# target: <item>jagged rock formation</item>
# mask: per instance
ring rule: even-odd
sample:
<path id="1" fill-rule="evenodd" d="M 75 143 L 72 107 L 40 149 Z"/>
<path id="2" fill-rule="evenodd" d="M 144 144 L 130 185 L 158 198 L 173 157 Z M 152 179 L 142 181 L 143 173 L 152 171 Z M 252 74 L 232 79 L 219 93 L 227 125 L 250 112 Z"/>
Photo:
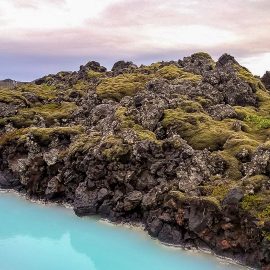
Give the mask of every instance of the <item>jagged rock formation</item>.
<path id="1" fill-rule="evenodd" d="M 71 203 L 77 215 L 99 214 L 113 221 L 139 221 L 144 224 L 148 233 L 164 242 L 188 246 L 202 246 L 210 248 L 219 254 L 238 259 L 249 265 L 269 270 L 270 260 L 270 147 L 269 141 L 270 121 L 269 115 L 270 103 L 267 80 L 255 77 L 245 68 L 239 65 L 233 57 L 225 54 L 216 63 L 207 53 L 197 53 L 178 61 L 164 62 L 138 67 L 131 62 L 118 61 L 110 71 L 93 61 L 81 66 L 79 72 L 61 72 L 55 75 L 49 75 L 28 84 L 20 85 L 13 89 L 0 88 L 0 187 L 13 188 L 35 197 Z"/>
<path id="2" fill-rule="evenodd" d="M 262 79 L 261 79 L 267 89 L 270 90 L 270 71 L 268 71 L 263 75 Z"/>

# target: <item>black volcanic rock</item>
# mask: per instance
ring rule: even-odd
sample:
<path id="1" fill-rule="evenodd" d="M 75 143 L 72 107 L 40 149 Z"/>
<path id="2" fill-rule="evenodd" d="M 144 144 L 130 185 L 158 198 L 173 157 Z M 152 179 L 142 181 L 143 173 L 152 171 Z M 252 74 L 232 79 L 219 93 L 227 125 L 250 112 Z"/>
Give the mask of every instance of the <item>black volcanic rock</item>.
<path id="1" fill-rule="evenodd" d="M 106 72 L 106 68 L 100 65 L 101 64 L 95 61 L 91 61 L 89 62 L 85 65 L 80 66 L 80 72 L 84 72 L 90 70 L 97 72 Z"/>
<path id="2" fill-rule="evenodd" d="M 230 55 L 226 53 L 224 54 L 218 59 L 217 64 L 218 64 L 222 66 L 226 65 L 229 62 L 236 64 L 238 64 L 238 63 L 233 56 Z"/>
<path id="3" fill-rule="evenodd" d="M 117 62 L 113 65 L 112 70 L 115 74 L 119 74 L 126 71 L 130 69 L 136 69 L 137 67 L 133 62 L 129 61 L 126 61 L 128 62 L 122 60 Z"/>
<path id="4" fill-rule="evenodd" d="M 5 189 L 12 189 L 12 188 L 16 189 L 17 187 L 21 185 L 20 181 L 11 174 L 9 172 L 5 171 L 0 171 L 0 188 Z"/>
<path id="5" fill-rule="evenodd" d="M 20 84 L 11 88 L 0 87 L 0 166 L 0 188 L 14 188 L 32 197 L 72 204 L 77 215 L 99 215 L 115 222 L 142 222 L 149 234 L 163 242 L 191 247 L 207 247 L 219 254 L 241 260 L 245 264 L 262 269 L 270 266 L 269 202 L 270 190 L 270 170 L 269 119 L 270 95 L 266 88 L 268 84 L 268 73 L 260 80 L 243 67 L 231 56 L 225 54 L 216 63 L 207 53 L 199 52 L 178 61 L 160 62 L 138 67 L 131 62 L 118 61 L 110 72 L 96 61 L 90 61 L 76 72 L 62 72 L 48 75 L 31 83 Z"/>
<path id="6" fill-rule="evenodd" d="M 263 75 L 262 79 L 261 79 L 267 89 L 270 90 L 270 71 L 265 71 L 267 72 Z"/>

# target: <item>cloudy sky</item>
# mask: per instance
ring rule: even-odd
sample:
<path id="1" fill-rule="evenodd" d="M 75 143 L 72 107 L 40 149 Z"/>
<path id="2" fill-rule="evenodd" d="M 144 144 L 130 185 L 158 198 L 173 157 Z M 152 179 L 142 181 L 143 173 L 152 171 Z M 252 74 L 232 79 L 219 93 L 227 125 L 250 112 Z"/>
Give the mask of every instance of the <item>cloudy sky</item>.
<path id="1" fill-rule="evenodd" d="M 109 69 L 116 60 L 131 60 L 138 64 L 149 63 L 160 60 L 177 60 L 198 51 L 207 51 L 216 59 L 225 52 L 234 55 L 241 64 L 246 66 L 254 73 L 260 75 L 270 68 L 270 0 L 264 0 L 121 0 L 0 0 L 0 79 L 11 78 L 18 80 L 31 80 L 46 74 L 64 70 L 78 70 L 79 65 L 91 60 L 96 60 Z"/>

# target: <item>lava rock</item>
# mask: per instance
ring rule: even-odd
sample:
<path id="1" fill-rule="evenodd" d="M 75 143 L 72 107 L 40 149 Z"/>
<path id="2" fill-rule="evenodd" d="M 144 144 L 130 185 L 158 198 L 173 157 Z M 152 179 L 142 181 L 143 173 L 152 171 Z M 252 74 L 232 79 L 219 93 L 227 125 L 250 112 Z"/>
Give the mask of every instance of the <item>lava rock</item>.
<path id="1" fill-rule="evenodd" d="M 130 211 L 137 207 L 140 203 L 142 199 L 142 193 L 139 191 L 133 191 L 129 193 L 128 193 L 124 200 L 124 210 L 126 211 Z"/>

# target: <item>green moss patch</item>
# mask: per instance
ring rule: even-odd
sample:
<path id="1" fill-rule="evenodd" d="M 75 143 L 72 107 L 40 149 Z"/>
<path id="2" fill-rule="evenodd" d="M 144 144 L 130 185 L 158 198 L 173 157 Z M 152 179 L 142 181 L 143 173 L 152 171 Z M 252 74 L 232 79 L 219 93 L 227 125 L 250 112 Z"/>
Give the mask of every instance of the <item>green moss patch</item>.
<path id="1" fill-rule="evenodd" d="M 73 85 L 73 87 L 76 91 L 85 92 L 88 90 L 89 90 L 90 86 L 89 82 L 83 80 L 79 80 L 76 82 L 77 83 Z"/>
<path id="2" fill-rule="evenodd" d="M 261 90 L 265 90 L 265 88 L 263 84 L 259 79 L 254 76 L 253 76 L 251 72 L 245 68 L 239 65 L 235 64 L 234 67 L 234 68 L 236 71 L 238 76 L 243 80 L 250 85 L 257 91 L 261 89 Z"/>
<path id="3" fill-rule="evenodd" d="M 87 73 L 87 75 L 88 79 L 93 80 L 97 80 L 103 77 L 104 77 L 104 73 L 100 72 L 92 71 L 94 70 L 89 70 Z"/>
<path id="4" fill-rule="evenodd" d="M 263 143 L 269 138 L 270 132 L 270 118 L 269 114 L 270 108 L 270 96 L 268 92 L 264 90 L 259 89 L 256 93 L 258 97 L 258 106 L 257 108 L 249 106 L 250 107 L 242 107 L 238 106 L 234 107 L 236 112 L 237 112 L 238 118 L 242 120 L 245 126 L 245 130 L 252 139 L 258 141 L 259 143 Z"/>
<path id="5" fill-rule="evenodd" d="M 152 131 L 144 129 L 142 126 L 135 124 L 132 128 L 132 129 L 136 134 L 139 138 L 141 140 L 147 140 L 152 141 L 158 143 L 159 143 L 156 137 L 155 133 L 152 132 Z"/>
<path id="6" fill-rule="evenodd" d="M 212 58 L 208 53 L 204 52 L 198 52 L 191 55 L 194 57 L 198 57 L 199 58 L 213 60 Z"/>
<path id="7" fill-rule="evenodd" d="M 169 196 L 175 198 L 178 202 L 183 203 L 188 203 L 186 204 L 195 203 L 200 203 L 206 205 L 212 206 L 217 209 L 221 210 L 221 205 L 218 199 L 214 197 L 210 196 L 200 196 L 202 197 L 196 196 L 189 196 L 179 191 L 171 191 L 169 194 Z"/>
<path id="8" fill-rule="evenodd" d="M 253 195 L 246 195 L 243 199 L 241 205 L 243 209 L 249 212 L 254 216 L 258 218 L 261 222 L 263 222 L 267 220 L 270 220 L 270 194 L 264 191 Z"/>
<path id="9" fill-rule="evenodd" d="M 228 151 L 231 155 L 235 156 L 238 153 L 245 149 L 246 150 L 250 151 L 248 152 L 253 152 L 259 145 L 260 144 L 257 140 L 253 139 L 251 135 L 246 134 L 242 132 L 238 132 L 240 133 L 235 133 L 230 136 L 225 143 L 223 148 Z"/>
<path id="10" fill-rule="evenodd" d="M 99 97 L 103 99 L 105 98 L 110 99 L 118 100 L 118 101 L 125 96 L 132 96 L 136 94 L 138 92 L 144 90 L 146 82 L 150 80 L 149 76 L 142 74 L 136 73 L 132 74 L 126 73 L 127 74 L 122 74 L 115 77 L 105 79 L 97 86 L 96 91 Z"/>
<path id="11" fill-rule="evenodd" d="M 52 103 L 41 105 L 35 106 L 28 108 L 20 109 L 17 114 L 11 117 L 6 117 L 6 122 L 11 122 L 14 126 L 18 128 L 27 127 L 33 124 L 34 124 L 34 118 L 37 116 L 41 116 L 45 121 L 47 125 L 49 125 L 53 124 L 55 119 L 56 120 L 67 119 L 71 117 L 72 113 L 76 110 L 77 107 L 75 103 L 71 102 L 65 102 L 61 103 Z"/>
<path id="12" fill-rule="evenodd" d="M 231 182 L 230 184 L 226 183 L 227 184 L 216 185 L 213 187 L 212 192 L 210 196 L 210 197 L 214 197 L 215 198 L 220 202 L 222 202 L 230 190 L 233 186 L 233 185 Z"/>
<path id="13" fill-rule="evenodd" d="M 39 101 L 49 101 L 56 98 L 57 96 L 60 92 L 56 90 L 56 88 L 52 86 L 49 86 L 45 84 L 41 85 L 38 85 L 31 83 L 27 84 L 23 84 L 18 86 L 13 89 L 6 89 L 4 88 L 0 89 L 0 101 L 7 103 L 18 104 L 30 104 L 31 102 L 27 100 L 26 95 L 27 97 L 27 93 L 30 93 L 34 95 L 38 100 Z"/>
<path id="14" fill-rule="evenodd" d="M 103 139 L 102 144 L 102 149 L 103 147 L 102 154 L 109 160 L 115 160 L 119 159 L 122 156 L 126 155 L 129 153 L 130 147 L 129 145 L 124 143 L 122 138 L 116 136 L 110 135 Z"/>
<path id="15" fill-rule="evenodd" d="M 233 180 L 239 180 L 243 176 L 241 172 L 241 164 L 239 160 L 234 156 L 233 156 L 231 152 L 227 150 L 223 150 L 225 151 L 220 151 L 218 152 L 221 156 L 226 162 L 227 166 L 226 175 L 227 178 Z"/>
<path id="16" fill-rule="evenodd" d="M 37 127 L 19 129 L 6 133 L 0 137 L 0 145 L 4 145 L 12 141 L 24 142 L 27 138 L 27 136 L 33 136 L 38 141 L 42 143 L 48 142 L 52 140 L 54 136 L 61 135 L 65 135 L 70 136 L 82 133 L 83 131 L 83 127 L 81 126 L 71 126 L 69 127 L 64 127 L 42 128 L 35 128 Z"/>
<path id="17" fill-rule="evenodd" d="M 124 128 L 128 128 L 128 127 L 132 128 L 135 124 L 134 119 L 133 121 L 132 117 L 128 116 L 127 113 L 127 108 L 122 106 L 118 107 L 115 113 L 116 120 L 117 118 L 121 124 L 121 127 Z"/>
<path id="18" fill-rule="evenodd" d="M 242 182 L 242 186 L 247 189 L 253 188 L 252 189 L 253 191 L 257 193 L 263 191 L 265 185 L 268 185 L 269 180 L 270 180 L 268 176 L 264 175 L 254 175 L 243 179 Z"/>
<path id="19" fill-rule="evenodd" d="M 4 89 L 0 89 L 0 101 L 5 103 L 18 104 L 27 103 L 27 101 L 20 92 L 13 89 L 9 89 L 5 88 Z"/>
<path id="20" fill-rule="evenodd" d="M 91 148 L 95 146 L 100 142 L 101 138 L 101 134 L 96 132 L 91 132 L 93 133 L 87 134 L 83 133 L 76 136 L 73 141 L 70 145 L 68 151 L 67 151 L 69 155 L 73 154 L 76 152 L 85 152 L 89 150 Z"/>
<path id="21" fill-rule="evenodd" d="M 266 129 L 270 127 L 270 117 L 264 117 L 257 115 L 248 115 L 244 120 L 249 123 L 256 125 L 257 128 L 262 129 Z"/>
<path id="22" fill-rule="evenodd" d="M 57 97 L 57 93 L 58 95 L 56 88 L 53 86 L 49 86 L 45 84 L 40 85 L 32 84 L 24 84 L 22 85 L 17 87 L 16 90 L 22 93 L 30 92 L 37 96 L 39 99 L 44 100 L 51 100 Z"/>
<path id="23" fill-rule="evenodd" d="M 182 81 L 188 81 L 197 82 L 201 80 L 203 78 L 199 75 L 184 71 L 183 69 L 178 67 L 174 65 L 169 65 L 163 67 L 156 72 L 156 75 L 165 79 L 170 80 L 178 79 Z"/>
<path id="24" fill-rule="evenodd" d="M 164 118 L 162 122 L 164 127 L 175 126 L 178 132 L 181 137 L 188 141 L 188 143 L 196 149 L 201 149 L 208 148 L 211 150 L 219 150 L 224 144 L 232 132 L 230 129 L 230 125 L 224 121 L 215 121 L 208 115 L 204 113 L 199 112 L 191 113 L 186 113 L 181 107 L 176 109 L 169 109 L 164 111 Z"/>

